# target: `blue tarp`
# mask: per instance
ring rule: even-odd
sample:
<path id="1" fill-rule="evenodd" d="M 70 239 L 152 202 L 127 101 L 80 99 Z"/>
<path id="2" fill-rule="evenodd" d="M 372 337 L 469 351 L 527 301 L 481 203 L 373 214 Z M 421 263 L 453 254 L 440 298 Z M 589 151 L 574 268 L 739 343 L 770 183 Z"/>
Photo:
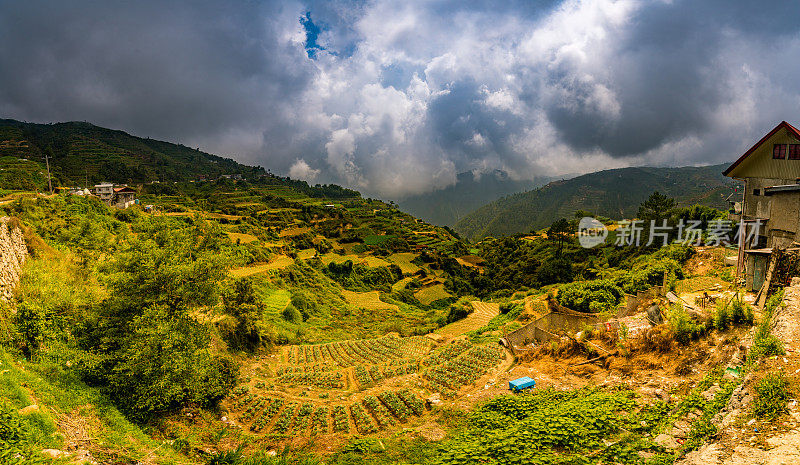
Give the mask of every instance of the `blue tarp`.
<path id="1" fill-rule="evenodd" d="M 514 390 L 521 390 L 527 388 L 531 388 L 535 387 L 536 381 L 529 377 L 524 377 L 510 381 L 509 382 L 509 389 Z"/>

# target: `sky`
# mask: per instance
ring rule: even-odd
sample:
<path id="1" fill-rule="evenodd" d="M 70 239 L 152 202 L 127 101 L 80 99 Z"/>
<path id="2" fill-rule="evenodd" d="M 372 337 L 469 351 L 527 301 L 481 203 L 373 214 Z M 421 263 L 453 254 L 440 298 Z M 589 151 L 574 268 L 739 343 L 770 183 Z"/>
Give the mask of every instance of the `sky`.
<path id="1" fill-rule="evenodd" d="M 458 172 L 504 170 L 514 179 L 567 175 L 628 166 L 684 166 L 731 162 L 780 121 L 800 122 L 800 1 L 761 2 L 732 0 L 438 1 L 150 1 L 0 1 L 0 117 L 37 122 L 85 121 L 142 136 L 177 142 L 314 183 L 338 183 L 375 196 L 398 199 L 454 184 Z"/>

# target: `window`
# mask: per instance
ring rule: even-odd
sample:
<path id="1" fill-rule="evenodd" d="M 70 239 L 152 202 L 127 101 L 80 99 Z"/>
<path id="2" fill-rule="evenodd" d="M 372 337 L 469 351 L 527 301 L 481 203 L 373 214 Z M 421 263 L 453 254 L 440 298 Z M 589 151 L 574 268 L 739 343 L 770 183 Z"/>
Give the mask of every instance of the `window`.
<path id="1" fill-rule="evenodd" d="M 759 196 L 760 194 L 760 189 L 754 189 L 753 191 L 753 195 L 755 196 Z"/>
<path id="2" fill-rule="evenodd" d="M 773 147 L 773 159 L 785 159 L 786 157 L 787 145 L 785 144 L 775 144 Z"/>
<path id="3" fill-rule="evenodd" d="M 788 158 L 791 160 L 800 160 L 800 144 L 790 144 L 788 147 Z"/>

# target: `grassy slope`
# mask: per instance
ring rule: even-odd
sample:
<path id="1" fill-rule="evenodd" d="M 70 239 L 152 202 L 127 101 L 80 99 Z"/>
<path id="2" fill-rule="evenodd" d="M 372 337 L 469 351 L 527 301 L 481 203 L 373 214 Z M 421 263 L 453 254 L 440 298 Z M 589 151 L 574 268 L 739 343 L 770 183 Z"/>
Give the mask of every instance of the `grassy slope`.
<path id="1" fill-rule="evenodd" d="M 699 203 L 718 208 L 727 208 L 724 200 L 731 191 L 731 181 L 721 175 L 723 164 L 704 167 L 664 168 L 628 168 L 600 171 L 564 181 L 553 182 L 539 189 L 508 196 L 484 206 L 457 222 L 456 230 L 463 235 L 470 238 L 516 234 L 544 228 L 560 217 L 571 217 L 575 211 L 582 209 L 594 214 L 616 218 L 634 217 L 639 205 L 655 190 L 677 199 L 680 205 Z"/>

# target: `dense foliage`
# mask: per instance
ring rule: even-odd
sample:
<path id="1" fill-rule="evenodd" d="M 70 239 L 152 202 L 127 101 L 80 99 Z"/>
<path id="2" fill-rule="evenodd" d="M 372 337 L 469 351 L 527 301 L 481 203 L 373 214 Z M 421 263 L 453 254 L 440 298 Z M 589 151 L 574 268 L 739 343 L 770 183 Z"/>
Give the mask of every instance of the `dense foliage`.
<path id="1" fill-rule="evenodd" d="M 592 280 L 590 281 L 577 282 L 560 286 L 557 299 L 560 304 L 577 311 L 592 313 L 598 313 L 610 310 L 620 303 L 624 294 L 620 287 L 610 280 Z"/>
<path id="2" fill-rule="evenodd" d="M 552 389 L 540 389 L 524 395 L 503 395 L 486 402 L 470 414 L 465 431 L 442 444 L 436 463 L 452 464 L 488 463 L 493 464 L 614 463 L 639 463 L 638 450 L 651 450 L 658 453 L 659 448 L 634 432 L 645 432 L 655 426 L 652 422 L 642 426 L 634 394 L 629 390 L 611 393 L 593 389 L 581 389 L 570 391 L 559 391 Z"/>

